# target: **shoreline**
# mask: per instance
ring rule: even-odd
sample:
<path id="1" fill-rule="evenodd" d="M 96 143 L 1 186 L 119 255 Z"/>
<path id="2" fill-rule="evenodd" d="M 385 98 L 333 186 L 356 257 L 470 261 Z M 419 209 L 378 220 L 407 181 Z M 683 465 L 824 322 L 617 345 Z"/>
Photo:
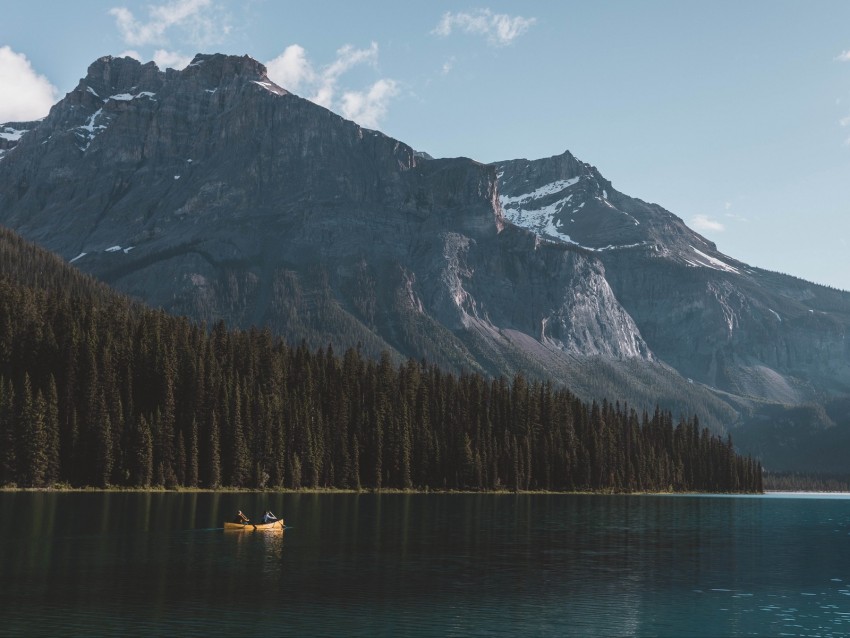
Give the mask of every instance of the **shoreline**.
<path id="1" fill-rule="evenodd" d="M 120 487 L 109 487 L 105 488 L 60 486 L 44 487 L 18 487 L 2 486 L 0 493 L 28 492 L 33 493 L 139 493 L 162 494 L 243 494 L 254 493 L 295 495 L 300 494 L 316 495 L 320 494 L 337 495 L 345 494 L 354 495 L 536 495 L 640 496 L 651 496 L 666 495 L 670 496 L 705 495 L 741 496 L 763 495 L 773 493 L 839 494 L 843 492 L 782 492 L 765 490 L 764 492 L 710 492 L 688 491 L 625 491 L 603 490 L 560 491 L 552 490 L 476 490 L 400 489 L 394 488 L 380 489 L 320 488 L 261 488 L 175 488 L 153 487 L 142 488 Z"/>

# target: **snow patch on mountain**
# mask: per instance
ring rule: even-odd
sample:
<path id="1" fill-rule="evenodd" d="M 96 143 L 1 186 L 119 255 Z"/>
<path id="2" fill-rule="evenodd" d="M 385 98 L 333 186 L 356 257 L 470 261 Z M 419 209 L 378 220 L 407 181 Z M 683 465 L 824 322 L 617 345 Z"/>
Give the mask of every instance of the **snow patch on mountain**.
<path id="1" fill-rule="evenodd" d="M 691 248 L 698 256 L 698 260 L 696 261 L 685 259 L 686 263 L 695 267 L 706 267 L 736 274 L 740 274 L 740 271 L 736 268 L 728 264 L 697 249 L 693 245 Z"/>
<path id="2" fill-rule="evenodd" d="M 11 141 L 19 141 L 23 135 L 29 131 L 29 129 L 16 129 L 12 127 L 8 126 L 3 126 L 0 132 L 0 139 Z"/>
<path id="3" fill-rule="evenodd" d="M 500 196 L 500 200 L 503 206 L 513 207 L 517 204 L 527 204 L 532 201 L 546 197 L 564 190 L 578 183 L 581 177 L 576 177 L 570 179 L 562 180 L 558 180 L 540 187 L 532 192 L 516 196 Z"/>
<path id="4" fill-rule="evenodd" d="M 559 230 L 553 218 L 572 200 L 573 194 L 544 206 L 535 206 L 537 201 L 561 192 L 577 183 L 581 177 L 576 177 L 570 179 L 558 180 L 542 186 L 531 192 L 515 196 L 500 196 L 499 200 L 507 220 L 517 226 L 531 230 L 540 236 L 575 244 L 568 235 Z"/>
<path id="5" fill-rule="evenodd" d="M 561 192 L 578 183 L 582 176 L 547 183 L 528 193 L 513 196 L 501 195 L 499 199 L 505 218 L 512 224 L 532 231 L 541 238 L 564 242 L 587 250 L 596 252 L 643 246 L 648 242 L 642 242 L 625 245 L 609 245 L 599 248 L 585 246 L 573 240 L 563 229 L 563 224 L 559 224 L 555 218 L 569 205 L 573 206 L 570 211 L 573 215 L 583 209 L 586 202 L 583 201 L 574 206 L 572 202 L 575 193 L 571 193 L 557 201 L 544 205 L 539 205 L 539 201 Z M 607 200 L 607 191 L 603 190 L 603 196 L 596 196 L 597 200 L 630 218 L 636 226 L 640 223 L 634 217 L 618 209 Z M 503 171 L 497 174 L 498 179 L 504 172 Z M 569 221 L 574 224 L 574 218 Z"/>
<path id="6" fill-rule="evenodd" d="M 85 146 L 79 147 L 81 151 L 86 151 L 90 145 L 92 140 L 100 133 L 107 128 L 107 124 L 94 124 L 102 114 L 103 110 L 104 109 L 100 108 L 88 118 L 86 124 L 76 127 L 78 129 L 76 134 L 84 140 L 85 140 Z"/>
<path id="7" fill-rule="evenodd" d="M 251 81 L 254 83 L 275 95 L 282 95 L 286 92 L 276 85 L 270 82 L 264 81 Z"/>
<path id="8" fill-rule="evenodd" d="M 552 238 L 570 243 L 574 243 L 567 234 L 560 231 L 555 224 L 554 217 L 566 205 L 566 200 L 560 200 L 550 205 L 535 209 L 512 208 L 505 205 L 502 199 L 502 206 L 506 219 L 517 226 L 531 230 L 540 236 Z"/>
<path id="9" fill-rule="evenodd" d="M 106 99 L 109 99 L 119 101 L 130 101 L 136 99 L 143 98 L 147 98 L 152 99 L 156 94 L 152 92 L 147 91 L 143 91 L 135 95 L 128 93 L 122 93 L 113 95 Z"/>

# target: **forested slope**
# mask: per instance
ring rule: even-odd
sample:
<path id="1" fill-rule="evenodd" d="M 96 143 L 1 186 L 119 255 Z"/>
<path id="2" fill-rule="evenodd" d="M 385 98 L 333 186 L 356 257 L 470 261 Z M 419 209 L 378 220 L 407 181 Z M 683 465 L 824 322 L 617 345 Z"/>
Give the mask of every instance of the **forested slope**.
<path id="1" fill-rule="evenodd" d="M 669 413 L 640 414 L 618 403 L 584 403 L 564 388 L 516 377 L 510 382 L 474 374 L 451 375 L 426 362 L 409 361 L 396 367 L 387 355 L 374 362 L 352 349 L 337 357 L 331 346 L 315 351 L 288 345 L 265 331 L 228 331 L 222 322 L 211 329 L 132 302 L 2 228 L 0 242 L 0 484 L 36 487 L 62 483 L 78 486 L 298 487 L 568 490 L 666 490 L 753 491 L 762 489 L 759 462 L 736 455 L 731 444 L 700 428 L 697 417 L 675 423 Z"/>

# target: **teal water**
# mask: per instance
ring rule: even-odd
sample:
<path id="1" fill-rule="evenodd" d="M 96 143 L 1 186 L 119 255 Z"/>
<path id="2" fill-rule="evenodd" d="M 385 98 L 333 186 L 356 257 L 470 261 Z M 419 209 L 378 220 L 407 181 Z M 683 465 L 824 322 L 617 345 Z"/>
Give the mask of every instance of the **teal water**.
<path id="1" fill-rule="evenodd" d="M 505 636 L 850 636 L 850 497 L 772 495 L 755 497 L 693 496 L 185 494 L 93 493 L 0 493 L 0 635 L 90 635 Z M 240 507 L 251 517 L 270 507 L 291 526 L 283 533 L 223 532 L 221 525 Z"/>

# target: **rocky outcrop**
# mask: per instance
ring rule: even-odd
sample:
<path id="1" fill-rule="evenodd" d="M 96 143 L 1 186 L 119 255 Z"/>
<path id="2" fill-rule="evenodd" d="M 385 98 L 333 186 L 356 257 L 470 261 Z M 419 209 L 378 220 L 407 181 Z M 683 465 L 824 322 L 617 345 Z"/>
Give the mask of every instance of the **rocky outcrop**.
<path id="1" fill-rule="evenodd" d="M 794 405 L 850 393 L 850 342 L 844 337 L 850 333 L 850 294 L 748 266 L 717 251 L 715 245 L 689 229 L 678 217 L 658 207 L 617 192 L 594 168 L 567 154 L 537 161 L 519 160 L 497 163 L 502 205 L 508 218 L 540 236 L 565 245 L 582 245 L 602 261 L 613 294 L 635 323 L 650 349 L 661 359 L 692 380 L 735 395 Z"/>

